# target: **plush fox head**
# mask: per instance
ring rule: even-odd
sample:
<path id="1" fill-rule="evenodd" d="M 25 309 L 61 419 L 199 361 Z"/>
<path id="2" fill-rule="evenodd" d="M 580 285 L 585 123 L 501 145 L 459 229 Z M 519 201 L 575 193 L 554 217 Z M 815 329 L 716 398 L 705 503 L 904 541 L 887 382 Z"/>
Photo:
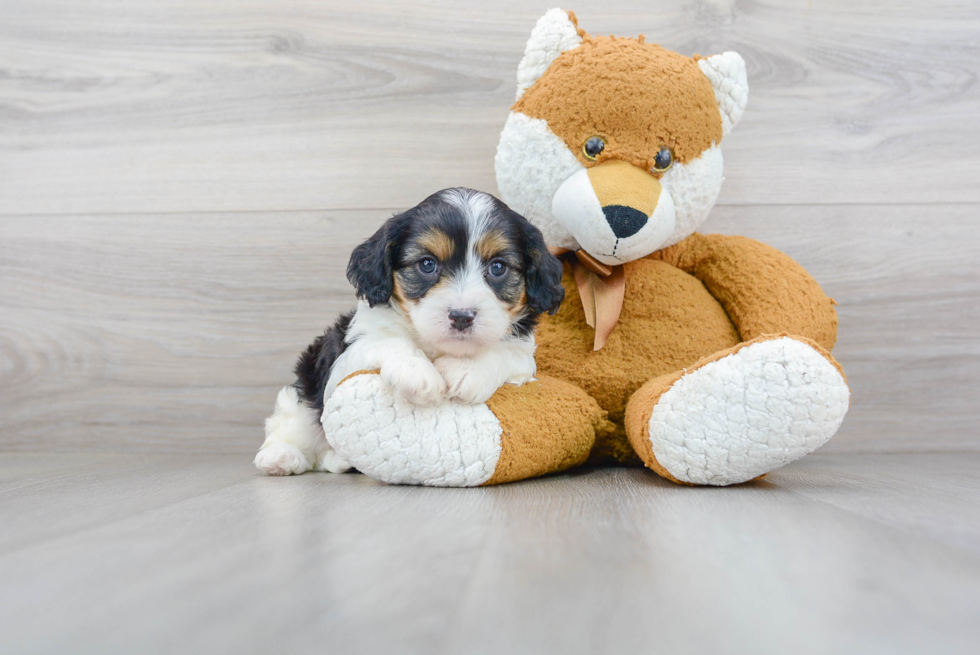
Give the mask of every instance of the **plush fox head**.
<path id="1" fill-rule="evenodd" d="M 499 191 L 506 202 L 542 230 L 549 247 L 583 250 L 605 264 L 614 265 L 637 259 L 690 236 L 705 219 L 717 198 L 722 181 L 721 142 L 743 114 L 748 92 L 744 61 L 736 52 L 690 58 L 638 39 L 590 36 L 578 27 L 574 14 L 553 8 L 536 23 L 518 69 L 517 98 L 501 135 L 495 162 Z"/>

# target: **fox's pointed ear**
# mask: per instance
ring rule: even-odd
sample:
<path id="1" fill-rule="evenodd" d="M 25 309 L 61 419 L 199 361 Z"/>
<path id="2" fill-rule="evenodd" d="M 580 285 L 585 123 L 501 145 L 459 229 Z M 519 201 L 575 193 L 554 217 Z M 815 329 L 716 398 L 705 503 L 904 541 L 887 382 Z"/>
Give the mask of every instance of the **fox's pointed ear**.
<path id="1" fill-rule="evenodd" d="M 722 118 L 723 136 L 727 136 L 731 130 L 739 121 L 747 104 L 748 87 L 745 63 L 742 57 L 738 53 L 730 51 L 722 54 L 699 58 L 697 63 L 712 85 Z"/>
<path id="2" fill-rule="evenodd" d="M 555 8 L 546 12 L 537 22 L 527 43 L 524 55 L 519 65 L 517 75 L 517 100 L 541 77 L 554 60 L 564 52 L 578 47 L 582 42 L 582 35 L 579 31 L 574 13 Z"/>

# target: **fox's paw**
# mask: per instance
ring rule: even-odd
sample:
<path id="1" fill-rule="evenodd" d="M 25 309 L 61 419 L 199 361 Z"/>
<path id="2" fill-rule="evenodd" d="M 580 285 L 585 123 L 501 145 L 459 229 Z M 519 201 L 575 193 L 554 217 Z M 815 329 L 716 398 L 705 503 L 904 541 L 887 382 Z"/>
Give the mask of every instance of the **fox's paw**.
<path id="1" fill-rule="evenodd" d="M 326 402 L 322 419 L 325 434 L 336 455 L 361 472 L 388 483 L 439 486 L 476 486 L 487 482 L 494 473 L 501 450 L 501 425 L 486 404 L 468 405 L 446 400 L 426 406 L 404 400 L 375 373 L 363 373 L 352 376 L 339 385 Z"/>
<path id="2" fill-rule="evenodd" d="M 731 353 L 697 367 L 650 381 L 633 396 L 627 409 L 627 432 L 633 447 L 650 468 L 667 478 L 686 483 L 708 485 L 727 485 L 748 481 L 802 457 L 823 445 L 834 435 L 848 410 L 850 393 L 844 377 L 826 353 L 805 342 L 789 337 L 763 338 L 736 348 Z"/>

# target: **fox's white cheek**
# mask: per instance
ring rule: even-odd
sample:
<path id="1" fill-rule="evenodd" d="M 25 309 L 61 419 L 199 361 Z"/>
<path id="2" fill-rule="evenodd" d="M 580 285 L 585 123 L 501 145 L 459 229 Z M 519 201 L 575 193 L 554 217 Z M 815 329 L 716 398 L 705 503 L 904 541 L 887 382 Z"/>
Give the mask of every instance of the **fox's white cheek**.
<path id="1" fill-rule="evenodd" d="M 495 160 L 496 177 L 500 196 L 512 209 L 525 217 L 541 231 L 548 247 L 577 248 L 574 236 L 552 215 L 552 200 L 561 185 L 574 174 L 585 169 L 561 138 L 555 135 L 544 120 L 532 118 L 519 112 L 511 112 L 502 131 Z"/>
<path id="2" fill-rule="evenodd" d="M 574 237 L 577 243 L 591 255 L 606 265 L 616 265 L 643 257 L 661 248 L 674 231 L 675 225 L 674 205 L 669 194 L 661 192 L 656 208 L 636 232 L 627 236 L 618 237 L 607 218 L 594 190 L 587 171 L 583 169 L 560 186 L 553 199 L 553 215 Z"/>
<path id="3" fill-rule="evenodd" d="M 697 231 L 708 216 L 716 201 L 723 181 L 723 161 L 721 149 L 715 145 L 703 152 L 701 156 L 685 164 L 677 163 L 661 177 L 662 190 L 657 207 L 645 225 L 636 234 L 618 239 L 607 222 L 585 169 L 574 174 L 559 187 L 553 198 L 552 212 L 556 222 L 571 234 L 577 244 L 603 263 L 613 265 L 641 258 L 663 248 L 676 244 Z"/>
<path id="4" fill-rule="evenodd" d="M 700 157 L 685 164 L 676 164 L 665 173 L 661 181 L 665 193 L 670 195 L 674 203 L 675 224 L 672 233 L 662 247 L 672 246 L 697 231 L 707 218 L 717 199 L 723 182 L 723 160 L 721 148 L 715 144 L 702 153 Z"/>

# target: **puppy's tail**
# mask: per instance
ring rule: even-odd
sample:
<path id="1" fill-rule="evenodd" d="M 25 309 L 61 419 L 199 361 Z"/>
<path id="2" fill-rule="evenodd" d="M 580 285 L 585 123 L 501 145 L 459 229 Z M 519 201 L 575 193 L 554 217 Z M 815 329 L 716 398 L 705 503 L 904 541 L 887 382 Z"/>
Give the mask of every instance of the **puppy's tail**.
<path id="1" fill-rule="evenodd" d="M 300 400 L 296 388 L 292 386 L 287 386 L 280 390 L 277 396 L 273 413 L 265 420 L 265 432 L 266 438 L 262 448 L 274 441 L 280 441 L 293 444 L 305 451 L 308 444 L 312 445 L 323 435 L 322 430 L 316 410 Z"/>

